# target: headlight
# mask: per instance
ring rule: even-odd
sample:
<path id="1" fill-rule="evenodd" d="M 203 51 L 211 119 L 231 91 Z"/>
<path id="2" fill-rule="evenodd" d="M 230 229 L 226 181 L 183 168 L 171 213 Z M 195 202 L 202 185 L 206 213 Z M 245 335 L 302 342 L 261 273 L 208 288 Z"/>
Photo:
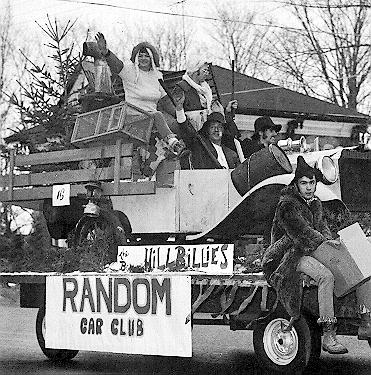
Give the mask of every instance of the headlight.
<path id="1" fill-rule="evenodd" d="M 338 178 L 339 172 L 338 174 L 338 169 L 333 159 L 329 156 L 321 156 L 316 163 L 317 168 L 320 170 L 323 176 L 324 181 L 322 181 L 326 184 L 332 184 L 336 182 Z"/>

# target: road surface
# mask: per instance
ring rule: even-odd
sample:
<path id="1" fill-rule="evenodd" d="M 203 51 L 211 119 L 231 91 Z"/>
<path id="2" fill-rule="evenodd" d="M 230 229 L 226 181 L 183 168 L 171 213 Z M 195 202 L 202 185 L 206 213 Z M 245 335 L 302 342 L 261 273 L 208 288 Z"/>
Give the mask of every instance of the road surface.
<path id="1" fill-rule="evenodd" d="M 204 375 L 265 374 L 257 365 L 252 345 L 252 333 L 248 331 L 231 332 L 228 327 L 220 326 L 195 326 L 193 332 L 193 358 L 174 358 L 154 356 L 139 356 L 92 352 L 79 352 L 75 359 L 68 363 L 58 365 L 47 360 L 42 353 L 38 346 L 34 330 L 37 309 L 21 309 L 11 305 L 9 306 L 0 306 L 0 375 L 20 374 L 104 374 L 137 375 L 200 374 Z M 371 350 L 366 342 L 360 342 L 352 337 L 340 337 L 349 349 L 349 354 L 338 356 L 322 355 L 318 369 L 307 374 L 340 375 L 344 374 L 361 375 L 371 374 Z"/>

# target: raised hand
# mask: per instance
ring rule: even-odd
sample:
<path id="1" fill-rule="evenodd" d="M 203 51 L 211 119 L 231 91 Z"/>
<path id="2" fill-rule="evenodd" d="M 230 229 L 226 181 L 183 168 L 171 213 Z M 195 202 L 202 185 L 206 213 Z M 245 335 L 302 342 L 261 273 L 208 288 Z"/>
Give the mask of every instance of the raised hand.
<path id="1" fill-rule="evenodd" d="M 226 108 L 226 112 L 230 112 L 233 110 L 231 109 L 236 110 L 238 106 L 238 104 L 237 100 L 230 100 Z"/>
<path id="2" fill-rule="evenodd" d="M 105 38 L 103 34 L 100 32 L 98 32 L 95 37 L 98 47 L 102 54 L 105 55 L 108 53 L 107 43 Z"/>
<path id="3" fill-rule="evenodd" d="M 179 110 L 183 109 L 183 105 L 185 100 L 185 95 L 183 90 L 179 89 L 177 90 L 176 88 L 173 93 L 173 97 L 176 109 L 177 110 Z"/>

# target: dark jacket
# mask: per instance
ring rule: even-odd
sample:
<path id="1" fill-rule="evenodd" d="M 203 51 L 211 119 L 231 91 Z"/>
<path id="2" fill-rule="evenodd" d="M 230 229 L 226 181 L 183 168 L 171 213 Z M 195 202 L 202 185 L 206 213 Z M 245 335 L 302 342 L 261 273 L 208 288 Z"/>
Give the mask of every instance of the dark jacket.
<path id="1" fill-rule="evenodd" d="M 181 79 L 176 85 L 176 87 L 184 92 L 185 96 L 185 100 L 183 106 L 185 112 L 189 111 L 202 110 L 206 108 L 203 108 L 201 103 L 200 98 L 196 90 L 185 81 Z M 172 93 L 168 91 L 165 85 L 163 87 L 168 95 L 165 97 L 161 98 L 158 104 L 158 110 L 162 112 L 166 112 L 175 118 L 176 116 L 175 106 L 171 99 Z"/>
<path id="2" fill-rule="evenodd" d="M 226 121 L 224 125 L 224 131 L 222 139 L 222 144 L 237 153 L 236 147 L 234 141 L 235 137 L 238 141 L 241 135 L 234 120 L 234 116 L 231 115 L 231 113 L 225 111 L 225 117 Z"/>
<path id="3" fill-rule="evenodd" d="M 302 283 L 299 272 L 296 271 L 297 266 L 300 258 L 305 255 L 310 255 L 320 245 L 327 240 L 332 239 L 331 233 L 327 225 L 323 212 L 322 203 L 317 197 L 308 205 L 305 200 L 301 197 L 295 185 L 290 185 L 282 190 L 281 195 L 276 211 L 272 226 L 271 235 L 271 244 L 266 251 L 263 258 L 263 270 L 269 284 L 275 288 L 279 299 L 285 308 L 289 315 L 296 318 L 300 316 L 300 312 L 302 296 Z"/>
<path id="4" fill-rule="evenodd" d="M 246 159 L 248 158 L 254 153 L 264 148 L 264 144 L 260 143 L 258 139 L 252 138 L 254 139 L 247 138 L 241 141 L 241 146 L 244 156 Z"/>
<path id="5" fill-rule="evenodd" d="M 185 111 L 191 111 L 204 109 L 201 103 L 199 95 L 196 89 L 189 85 L 189 83 L 183 80 L 182 80 L 176 84 L 179 87 L 184 91 L 185 96 L 185 100 L 183 106 Z"/>
<path id="6" fill-rule="evenodd" d="M 187 119 L 184 123 L 179 124 L 180 134 L 181 137 L 184 141 L 187 147 L 191 152 L 189 160 L 181 160 L 183 170 L 191 168 L 198 169 L 218 169 L 223 168 L 210 156 L 210 152 L 217 160 L 217 153 L 210 140 L 201 134 L 196 135 L 196 131 Z M 222 144 L 222 148 L 226 158 L 229 168 L 232 169 L 236 167 L 239 163 L 238 154 Z M 200 136 L 203 142 L 199 141 Z"/>

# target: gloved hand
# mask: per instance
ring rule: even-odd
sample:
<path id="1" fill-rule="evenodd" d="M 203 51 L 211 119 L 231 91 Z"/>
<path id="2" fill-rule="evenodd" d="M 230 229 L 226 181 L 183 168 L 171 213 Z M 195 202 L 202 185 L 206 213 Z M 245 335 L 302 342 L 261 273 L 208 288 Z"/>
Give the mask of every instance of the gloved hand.
<path id="1" fill-rule="evenodd" d="M 106 40 L 104 36 L 101 32 L 98 32 L 96 36 L 95 37 L 98 47 L 103 55 L 106 55 L 108 52 L 107 44 Z"/>

